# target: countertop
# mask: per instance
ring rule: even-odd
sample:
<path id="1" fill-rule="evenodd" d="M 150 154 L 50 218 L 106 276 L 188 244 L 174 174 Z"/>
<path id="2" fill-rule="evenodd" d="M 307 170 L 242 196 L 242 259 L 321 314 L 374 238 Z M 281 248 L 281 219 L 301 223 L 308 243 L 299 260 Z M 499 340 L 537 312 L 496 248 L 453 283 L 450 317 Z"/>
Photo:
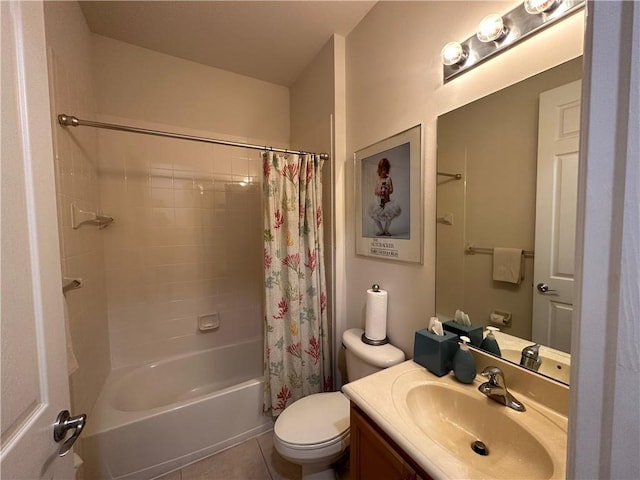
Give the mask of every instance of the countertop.
<path id="1" fill-rule="evenodd" d="M 479 396 L 483 396 L 477 389 L 480 383 L 487 379 L 477 376 L 473 384 L 465 385 L 458 383 L 452 374 L 437 377 L 415 362 L 409 360 L 400 364 L 342 386 L 343 392 L 379 426 L 421 467 L 434 479 L 469 478 L 486 478 L 495 477 L 468 465 L 423 432 L 414 424 L 401 414 L 402 409 L 406 409 L 393 387 L 400 377 L 410 376 L 412 381 L 441 382 L 457 389 L 467 389 L 471 395 L 474 389 Z M 567 417 L 528 398 L 520 398 L 533 413 L 533 419 L 543 417 L 555 425 L 551 447 L 547 449 L 552 455 L 555 469 L 552 478 L 565 478 Z M 496 408 L 504 409 L 504 414 L 511 416 L 523 415 L 488 399 L 486 401 L 495 403 Z M 539 439 L 549 443 L 549 436 L 541 432 L 533 432 Z M 562 432 L 564 432 L 564 445 L 562 439 Z"/>

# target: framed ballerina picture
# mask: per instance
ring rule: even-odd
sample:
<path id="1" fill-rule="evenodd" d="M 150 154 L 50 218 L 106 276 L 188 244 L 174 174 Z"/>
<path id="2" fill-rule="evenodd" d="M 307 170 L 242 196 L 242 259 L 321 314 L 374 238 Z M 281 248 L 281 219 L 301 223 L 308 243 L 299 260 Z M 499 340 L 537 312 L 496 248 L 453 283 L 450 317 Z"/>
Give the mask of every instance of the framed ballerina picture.
<path id="1" fill-rule="evenodd" d="M 356 254 L 365 256 L 391 260 L 420 263 L 423 261 L 422 192 L 422 126 L 418 125 L 356 152 L 355 156 Z"/>

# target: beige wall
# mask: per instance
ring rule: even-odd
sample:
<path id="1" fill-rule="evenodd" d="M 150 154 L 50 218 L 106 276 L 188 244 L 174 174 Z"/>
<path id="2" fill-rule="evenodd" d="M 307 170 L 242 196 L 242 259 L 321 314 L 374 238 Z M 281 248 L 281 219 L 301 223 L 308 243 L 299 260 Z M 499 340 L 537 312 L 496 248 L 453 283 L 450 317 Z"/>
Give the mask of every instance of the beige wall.
<path id="1" fill-rule="evenodd" d="M 486 325 L 493 309 L 512 312 L 512 324 L 501 331 L 531 340 L 532 309 L 533 258 L 525 258 L 525 278 L 520 285 L 492 281 L 492 255 L 469 255 L 464 253 L 465 244 L 472 243 L 479 247 L 513 247 L 534 251 L 538 114 L 538 101 L 540 93 L 582 78 L 582 59 L 578 58 L 441 116 L 438 120 L 438 171 L 463 174 L 463 180 L 458 181 L 438 176 L 437 199 L 437 218 L 448 212 L 454 215 L 453 225 L 437 224 L 437 241 L 436 306 L 438 313 L 452 318 L 456 309 L 462 309 L 469 314 L 474 323 Z"/>
<path id="2" fill-rule="evenodd" d="M 62 276 L 83 278 L 83 288 L 68 292 L 66 296 L 70 320 L 70 327 L 73 347 L 80 368 L 69 378 L 73 412 L 89 413 L 110 370 L 109 343 L 103 249 L 104 232 L 93 226 L 83 226 L 76 230 L 72 228 L 70 214 L 71 202 L 83 210 L 96 211 L 101 209 L 98 182 L 97 137 L 94 130 L 65 130 L 56 123 L 53 128 L 59 232 L 60 236 Z M 49 57 L 52 109 L 54 113 L 72 113 L 79 116 L 92 118 L 95 108 L 91 72 L 91 50 L 90 33 L 80 10 L 76 2 L 44 2 L 46 36 Z"/>
<path id="3" fill-rule="evenodd" d="M 112 362 L 114 367 L 150 361 L 172 354 L 233 343 L 260 336 L 262 326 L 261 161 L 259 151 L 100 130 L 100 184 L 103 210 L 117 219 L 105 236 L 105 252 Z M 200 136 L 273 145 L 288 145 L 289 115 L 288 89 L 162 54 L 99 36 L 94 36 L 94 70 L 97 99 L 101 120 Z M 219 313 L 220 328 L 204 334 L 197 329 L 197 316 Z M 130 72 L 123 78 L 116 72 Z"/>
<path id="4" fill-rule="evenodd" d="M 269 141 L 277 146 L 289 144 L 289 90 L 284 87 L 178 58 L 94 34 L 92 39 L 95 90 L 97 94 L 97 108 L 100 113 L 234 136 L 246 137 L 259 143 Z"/>
<path id="5" fill-rule="evenodd" d="M 344 58 L 345 38 L 335 34 L 302 73 L 290 89 L 291 115 L 291 144 L 292 148 L 318 152 L 332 153 L 333 148 L 332 139 L 336 134 L 335 122 L 336 112 L 344 110 Z M 335 153 L 325 163 L 323 169 L 324 252 L 328 299 L 328 316 L 331 337 L 335 334 L 334 321 L 335 300 L 334 283 L 335 247 L 334 230 L 335 220 L 334 197 Z M 332 342 L 334 352 L 338 351 L 340 341 L 335 337 Z"/>
<path id="6" fill-rule="evenodd" d="M 516 2 L 383 2 L 376 5 L 347 38 L 346 62 L 347 78 L 347 159 L 358 150 L 419 123 L 424 125 L 424 265 L 418 265 L 356 257 L 354 242 L 354 207 L 352 162 L 345 162 L 346 184 L 337 186 L 345 189 L 345 270 L 337 265 L 337 272 L 346 271 L 342 281 L 346 289 L 346 301 L 337 322 L 345 327 L 362 326 L 366 290 L 374 281 L 389 291 L 388 332 L 390 340 L 412 356 L 414 330 L 425 327 L 429 317 L 435 313 L 435 209 L 436 119 L 438 115 L 582 54 L 583 13 L 579 13 L 498 56 L 443 86 L 440 50 L 445 43 L 452 40 L 463 40 L 472 34 L 479 20 L 487 13 L 508 11 Z"/>

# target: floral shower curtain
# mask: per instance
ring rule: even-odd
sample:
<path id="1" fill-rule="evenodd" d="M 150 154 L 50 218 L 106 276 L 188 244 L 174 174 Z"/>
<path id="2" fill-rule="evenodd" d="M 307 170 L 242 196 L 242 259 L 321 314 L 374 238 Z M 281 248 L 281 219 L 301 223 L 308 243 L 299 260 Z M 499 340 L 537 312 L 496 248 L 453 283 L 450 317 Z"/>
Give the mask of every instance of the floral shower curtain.
<path id="1" fill-rule="evenodd" d="M 265 379 L 264 410 L 277 417 L 289 404 L 307 395 L 332 389 L 330 349 L 326 307 L 327 302 L 323 250 L 321 161 L 320 156 L 283 154 L 266 151 L 263 155 L 264 183 L 264 260 L 265 282 L 265 346 L 264 357 Z"/>

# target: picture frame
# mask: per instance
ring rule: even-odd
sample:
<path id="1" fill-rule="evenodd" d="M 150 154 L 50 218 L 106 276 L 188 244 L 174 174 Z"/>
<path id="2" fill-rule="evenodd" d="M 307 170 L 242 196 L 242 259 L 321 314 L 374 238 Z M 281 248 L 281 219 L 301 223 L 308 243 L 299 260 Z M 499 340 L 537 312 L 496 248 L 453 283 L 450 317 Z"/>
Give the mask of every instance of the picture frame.
<path id="1" fill-rule="evenodd" d="M 422 125 L 420 124 L 355 152 L 354 156 L 355 178 L 355 191 L 356 255 L 404 262 L 423 263 L 423 236 Z"/>

